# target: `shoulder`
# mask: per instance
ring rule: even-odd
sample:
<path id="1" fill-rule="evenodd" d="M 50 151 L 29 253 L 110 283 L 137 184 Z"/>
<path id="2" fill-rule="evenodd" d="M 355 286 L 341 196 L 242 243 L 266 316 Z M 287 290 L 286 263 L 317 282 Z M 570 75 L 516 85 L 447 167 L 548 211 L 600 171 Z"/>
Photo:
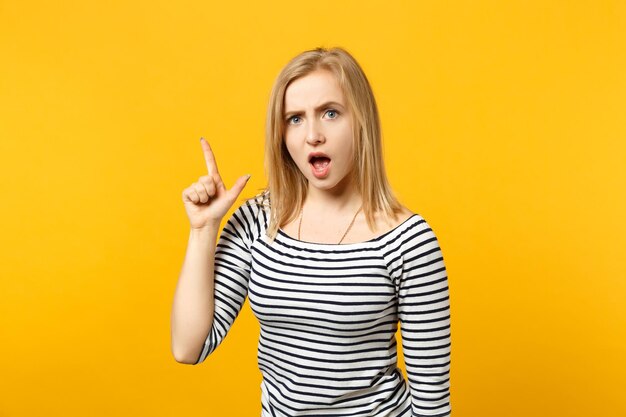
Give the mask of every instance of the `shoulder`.
<path id="1" fill-rule="evenodd" d="M 227 226 L 233 227 L 240 230 L 251 240 L 255 240 L 267 226 L 269 210 L 269 201 L 266 194 L 261 193 L 252 197 L 240 200 L 238 207 L 234 211 L 227 222 Z"/>
<path id="2" fill-rule="evenodd" d="M 260 193 L 252 197 L 240 199 L 237 207 L 234 214 L 243 215 L 250 217 L 257 218 L 259 214 L 269 208 L 269 200 L 268 196 L 264 193 Z"/>
<path id="3" fill-rule="evenodd" d="M 406 223 L 406 226 L 398 249 L 403 257 L 409 259 L 420 259 L 418 258 L 430 259 L 437 258 L 440 254 L 440 247 L 439 242 L 431 226 L 423 216 L 419 214 L 413 214 Z"/>
<path id="4" fill-rule="evenodd" d="M 420 214 L 412 211 L 406 207 L 402 206 L 395 219 L 391 219 L 381 220 L 389 227 L 391 226 L 389 234 L 392 241 L 389 246 L 397 254 L 411 252 L 415 250 L 429 245 L 433 243 L 437 245 L 437 239 L 432 228 L 425 218 Z"/>
<path id="5" fill-rule="evenodd" d="M 443 261 L 443 257 L 438 240 L 430 225 L 423 216 L 417 213 L 412 213 L 402 224 L 395 229 L 393 234 L 388 239 L 385 246 L 384 258 L 388 261 L 388 268 L 392 277 L 398 278 L 402 272 L 417 271 L 421 268 L 429 267 Z"/>
<path id="6" fill-rule="evenodd" d="M 401 206 L 401 210 L 397 213 L 397 215 L 396 219 L 392 219 L 391 224 L 392 227 L 394 228 L 404 223 L 411 218 L 416 214 L 409 209 L 404 206 Z"/>
<path id="7" fill-rule="evenodd" d="M 417 215 L 407 208 L 403 206 L 401 206 L 400 210 L 396 211 L 395 218 L 387 215 L 385 212 L 379 211 L 374 213 L 375 227 L 376 227 L 375 232 L 379 234 L 384 234 L 388 233 L 397 229 L 412 218 L 412 217 Z"/>

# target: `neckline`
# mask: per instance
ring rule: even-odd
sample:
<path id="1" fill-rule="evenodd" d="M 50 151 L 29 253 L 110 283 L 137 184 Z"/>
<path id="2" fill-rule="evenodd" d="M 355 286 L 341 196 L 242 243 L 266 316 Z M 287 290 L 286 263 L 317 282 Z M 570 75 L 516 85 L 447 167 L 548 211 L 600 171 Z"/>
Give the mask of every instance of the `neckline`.
<path id="1" fill-rule="evenodd" d="M 332 247 L 346 247 L 362 245 L 372 243 L 380 240 L 381 239 L 397 230 L 408 222 L 415 217 L 419 216 L 416 212 L 402 222 L 391 229 L 373 238 L 366 241 L 347 243 L 335 244 L 337 243 L 328 243 L 314 242 L 302 240 L 292 237 L 282 230 L 282 228 L 278 228 L 277 233 L 282 236 L 289 240 L 303 244 L 319 246 Z"/>

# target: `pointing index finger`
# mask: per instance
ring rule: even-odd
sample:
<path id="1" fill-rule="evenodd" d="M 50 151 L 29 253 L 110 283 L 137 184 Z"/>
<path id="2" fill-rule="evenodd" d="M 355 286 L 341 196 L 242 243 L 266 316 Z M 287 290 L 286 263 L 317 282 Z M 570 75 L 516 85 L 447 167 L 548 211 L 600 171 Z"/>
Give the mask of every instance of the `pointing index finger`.
<path id="1" fill-rule="evenodd" d="M 212 177 L 219 178 L 219 174 L 216 161 L 213 154 L 212 150 L 208 142 L 203 138 L 201 138 L 201 142 L 204 154 L 206 165 L 208 170 L 208 174 Z"/>

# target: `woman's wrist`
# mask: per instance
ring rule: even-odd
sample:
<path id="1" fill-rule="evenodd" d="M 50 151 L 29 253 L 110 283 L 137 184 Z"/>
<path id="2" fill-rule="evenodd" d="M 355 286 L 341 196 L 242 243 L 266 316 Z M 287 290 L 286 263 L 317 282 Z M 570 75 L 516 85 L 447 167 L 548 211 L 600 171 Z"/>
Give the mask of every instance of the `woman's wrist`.
<path id="1" fill-rule="evenodd" d="M 195 238 L 204 238 L 213 236 L 213 237 L 217 235 L 219 229 L 220 223 L 218 222 L 213 222 L 201 227 L 197 228 L 191 227 L 190 230 L 190 237 Z"/>

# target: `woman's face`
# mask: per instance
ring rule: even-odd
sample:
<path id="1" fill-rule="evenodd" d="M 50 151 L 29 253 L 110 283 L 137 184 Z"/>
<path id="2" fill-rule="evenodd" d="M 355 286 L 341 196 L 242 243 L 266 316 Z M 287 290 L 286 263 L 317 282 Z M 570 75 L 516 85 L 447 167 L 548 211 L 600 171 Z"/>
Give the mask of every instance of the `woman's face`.
<path id="1" fill-rule="evenodd" d="M 339 191 L 350 182 L 353 169 L 353 141 L 352 118 L 340 86 L 333 73 L 326 70 L 318 70 L 291 82 L 285 93 L 285 113 L 284 117 L 285 129 L 285 143 L 290 155 L 311 186 L 321 189 Z"/>

